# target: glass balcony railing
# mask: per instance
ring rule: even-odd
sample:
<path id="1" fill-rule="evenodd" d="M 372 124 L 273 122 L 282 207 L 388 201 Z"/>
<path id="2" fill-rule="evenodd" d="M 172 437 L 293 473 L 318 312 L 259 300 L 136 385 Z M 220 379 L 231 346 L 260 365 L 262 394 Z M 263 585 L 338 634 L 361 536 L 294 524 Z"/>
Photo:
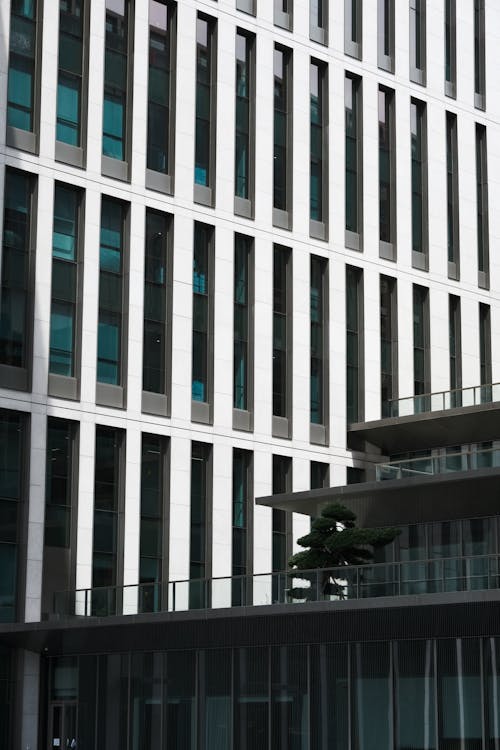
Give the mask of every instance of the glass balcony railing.
<path id="1" fill-rule="evenodd" d="M 462 471 L 468 471 L 486 468 L 500 467 L 500 448 L 486 448 L 473 451 L 469 450 L 453 453 L 448 453 L 437 456 L 427 456 L 379 464 L 376 467 L 376 480 L 381 481 L 414 477 L 434 476 Z"/>
<path id="2" fill-rule="evenodd" d="M 54 613 L 62 619 L 77 617 L 103 617 L 155 613 L 272 605 L 299 604 L 307 602 L 344 601 L 381 597 L 496 589 L 500 588 L 500 555 L 437 558 L 303 571 L 289 571 L 249 576 L 191 580 L 56 592 L 54 599 Z"/>
<path id="3" fill-rule="evenodd" d="M 500 401 L 500 383 L 496 383 L 451 390 L 417 395 L 389 401 L 389 417 L 396 417 L 410 416 L 428 412 L 448 410 L 454 408 L 472 406 Z"/>

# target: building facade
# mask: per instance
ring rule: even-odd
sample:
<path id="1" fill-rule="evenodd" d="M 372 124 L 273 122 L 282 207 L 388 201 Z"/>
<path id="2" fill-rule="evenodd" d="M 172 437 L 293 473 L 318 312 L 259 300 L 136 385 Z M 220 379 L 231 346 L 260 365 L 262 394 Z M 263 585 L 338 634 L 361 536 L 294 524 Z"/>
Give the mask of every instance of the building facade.
<path id="1" fill-rule="evenodd" d="M 419 675 L 441 707 L 437 682 L 449 667 L 429 673 L 425 664 L 451 664 L 439 639 L 461 639 L 464 633 L 422 627 L 418 634 L 379 634 L 386 650 L 379 663 L 360 655 L 369 636 L 279 638 L 271 620 L 295 623 L 286 603 L 288 579 L 270 575 L 286 569 L 289 554 L 332 487 L 371 482 L 383 457 L 391 473 L 428 473 L 420 464 L 394 468 L 394 460 L 413 461 L 417 452 L 495 474 L 495 382 L 500 379 L 500 267 L 495 250 L 500 237 L 500 188 L 496 167 L 500 154 L 500 10 L 494 1 L 279 0 L 9 0 L 0 6 L 0 213 L 2 240 L 0 294 L 0 747 L 113 747 L 165 747 L 328 747 L 334 740 L 328 719 L 319 731 L 313 712 L 332 703 L 321 664 L 333 659 L 347 713 L 340 711 L 338 747 L 407 747 L 408 738 L 396 733 L 398 674 Z M 483 686 L 470 743 L 441 731 L 441 715 L 422 703 L 428 725 L 415 747 L 498 747 L 496 633 L 480 625 L 471 635 L 470 683 L 453 683 L 459 703 Z M 481 535 L 481 555 L 494 555 L 495 503 L 470 511 L 465 500 L 458 513 L 447 508 L 433 518 L 381 515 L 380 523 L 459 523 L 461 544 L 437 556 L 467 558 L 473 534 Z M 388 693 L 387 736 L 362 730 L 356 679 L 381 671 Z M 232 608 L 233 640 L 208 641 L 201 626 L 220 609 Z M 253 614 L 241 615 L 240 605 L 254 605 L 271 624 L 259 643 L 245 636 Z M 397 591 L 402 596 L 454 594 L 468 587 L 461 572 L 450 589 Z M 296 503 L 255 504 L 255 498 L 319 491 Z M 426 414 L 444 412 L 435 432 L 419 433 Z M 333 623 L 343 601 L 320 604 Z M 463 531 L 471 517 L 485 519 L 482 531 Z M 152 633 L 162 622 L 173 653 Z M 416 560 L 428 562 L 434 555 L 428 542 Z M 379 682 L 371 682 L 363 699 L 370 704 Z M 420 637 L 415 650 L 395 642 Z M 463 418 L 454 434 L 448 412 Z M 395 551 L 380 564 L 405 560 Z M 494 589 L 489 574 L 478 590 Z M 401 426 L 419 439 L 404 441 Z M 123 637 L 109 631 L 110 616 Z M 360 598 L 380 598 L 372 588 Z M 318 607 L 302 615 L 314 621 Z"/>

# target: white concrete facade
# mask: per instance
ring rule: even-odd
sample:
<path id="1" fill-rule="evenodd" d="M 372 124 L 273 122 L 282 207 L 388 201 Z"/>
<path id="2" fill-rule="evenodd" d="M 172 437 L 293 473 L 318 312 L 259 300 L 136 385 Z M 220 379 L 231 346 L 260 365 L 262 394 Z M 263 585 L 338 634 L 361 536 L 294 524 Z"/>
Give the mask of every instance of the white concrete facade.
<path id="1" fill-rule="evenodd" d="M 209 442 L 213 447 L 213 576 L 231 576 L 232 448 L 254 451 L 254 495 L 271 495 L 272 454 L 283 454 L 293 459 L 293 490 L 308 489 L 310 460 L 329 463 L 331 484 L 343 484 L 353 457 L 346 447 L 345 265 L 364 270 L 365 419 L 380 418 L 380 359 L 379 274 L 395 277 L 398 285 L 399 395 L 413 394 L 412 283 L 429 288 L 431 324 L 431 390 L 449 389 L 448 294 L 462 298 L 462 385 L 479 385 L 478 303 L 491 305 L 492 382 L 500 381 L 500 108 L 500 10 L 495 0 L 486 0 L 486 112 L 474 108 L 473 3 L 457 3 L 457 99 L 444 95 L 444 0 L 427 2 L 427 87 L 409 82 L 408 3 L 396 1 L 395 76 L 377 68 L 377 1 L 363 2 L 363 61 L 344 55 L 343 0 L 330 2 L 328 47 L 309 41 L 309 0 L 294 0 L 293 34 L 273 25 L 273 2 L 259 0 L 256 18 L 236 10 L 234 0 L 180 0 L 177 5 L 177 67 L 175 195 L 164 195 L 145 188 L 148 14 L 145 0 L 136 1 L 131 183 L 120 182 L 101 175 L 102 107 L 105 3 L 101 0 L 91 2 L 88 130 L 85 171 L 54 161 L 58 30 L 58 3 L 44 1 L 39 156 L 5 145 L 10 2 L 0 5 L 0 185 L 9 166 L 38 175 L 35 322 L 32 392 L 0 389 L 0 408 L 31 413 L 28 558 L 25 620 L 40 620 L 44 511 L 45 425 L 47 415 L 79 422 L 77 589 L 91 587 L 95 425 L 115 426 L 126 431 L 124 584 L 138 582 L 140 495 L 140 432 L 155 433 L 170 437 L 170 580 L 189 577 L 190 489 L 190 441 Z M 85 189 L 85 218 L 81 398 L 77 403 L 48 396 L 48 374 L 53 196 L 55 179 Z M 96 369 L 100 195 L 112 195 L 130 203 L 130 279 L 127 382 L 127 408 L 120 410 L 96 405 Z M 144 252 L 144 219 L 146 206 L 174 215 L 171 417 L 157 417 L 141 413 Z M 215 306 L 213 426 L 191 422 L 192 286 L 193 227 L 196 220 L 215 226 Z M 232 427 L 233 289 L 234 232 L 250 235 L 255 240 L 255 395 L 253 432 L 240 432 Z M 214 209 L 193 203 L 195 99 L 195 21 L 197 10 L 217 19 L 218 82 L 217 87 L 216 201 Z M 272 243 L 293 249 L 293 437 L 288 441 L 272 437 Z M 256 34 L 256 69 L 255 220 L 234 216 L 235 32 L 239 26 Z M 329 259 L 330 334 L 329 446 L 312 445 L 309 438 L 309 256 L 313 254 Z M 272 226 L 273 46 L 276 42 L 293 50 L 293 232 Z M 309 67 L 311 57 L 329 64 L 329 241 L 309 237 Z M 346 70 L 363 77 L 363 253 L 347 250 L 344 244 L 345 167 L 344 78 Z M 397 263 L 380 259 L 378 236 L 378 85 L 396 90 Z M 429 272 L 415 270 L 411 264 L 410 97 L 427 104 L 429 228 Z M 457 113 L 460 205 L 460 282 L 447 278 L 445 111 Z M 486 124 L 488 152 L 490 290 L 478 288 L 475 165 L 475 123 Z M 255 507 L 254 571 L 271 570 L 271 510 Z M 294 539 L 308 528 L 309 519 L 294 518 Z M 0 217 L 3 213 L 3 194 L 0 190 Z"/>

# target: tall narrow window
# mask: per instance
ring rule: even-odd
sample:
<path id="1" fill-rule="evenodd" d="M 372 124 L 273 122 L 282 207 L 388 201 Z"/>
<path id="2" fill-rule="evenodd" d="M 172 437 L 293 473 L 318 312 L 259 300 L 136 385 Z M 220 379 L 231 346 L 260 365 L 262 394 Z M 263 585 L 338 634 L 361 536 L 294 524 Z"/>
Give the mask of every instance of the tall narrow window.
<path id="1" fill-rule="evenodd" d="M 327 104 L 328 100 L 327 67 L 323 64 L 316 61 L 311 61 L 310 68 L 310 235 L 319 239 L 327 239 L 328 209 L 328 109 Z"/>
<path id="2" fill-rule="evenodd" d="M 491 317 L 490 306 L 482 303 L 479 303 L 479 343 L 480 365 L 481 401 L 483 403 L 488 402 L 492 400 L 492 390 L 490 386 L 492 382 L 492 366 L 491 343 Z"/>
<path id="3" fill-rule="evenodd" d="M 293 0 L 274 0 L 274 24 L 290 31 L 293 31 Z"/>
<path id="4" fill-rule="evenodd" d="M 474 101 L 477 108 L 484 110 L 486 107 L 486 85 L 485 62 L 485 0 L 474 0 L 474 79 L 475 83 L 474 90 Z"/>
<path id="5" fill-rule="evenodd" d="M 29 389 L 29 374 L 31 355 L 33 319 L 32 294 L 35 244 L 34 240 L 33 205 L 34 178 L 29 174 L 7 168 L 5 172 L 4 200 L 3 247 L 2 255 L 0 301 L 0 378 L 3 386 L 25 390 Z"/>
<path id="6" fill-rule="evenodd" d="M 81 191 L 65 184 L 56 182 L 54 200 L 54 214 L 52 256 L 52 290 L 49 365 L 49 391 L 55 395 L 77 398 L 78 394 L 77 380 L 79 375 L 78 359 L 79 319 L 77 303 L 81 284 L 79 276 L 80 248 L 79 238 L 82 195 Z M 59 375 L 69 380 L 60 381 Z"/>
<path id="7" fill-rule="evenodd" d="M 487 147 L 486 132 L 486 127 L 482 125 L 476 124 L 476 165 L 477 209 L 477 233 L 478 255 L 478 283 L 481 288 L 489 288 L 489 228 L 488 203 Z"/>
<path id="8" fill-rule="evenodd" d="M 448 277 L 455 279 L 459 279 L 459 205 L 458 182 L 458 154 L 457 131 L 457 118 L 455 114 L 447 112 L 446 117 L 447 163 L 447 234 L 448 256 Z"/>
<path id="9" fill-rule="evenodd" d="M 233 413 L 233 428 L 252 430 L 251 414 L 253 410 L 253 302 L 253 269 L 252 254 L 253 242 L 251 238 L 236 233 L 235 237 L 234 260 L 234 309 L 233 322 L 234 328 Z"/>
<path id="10" fill-rule="evenodd" d="M 133 48 L 131 26 L 132 12 L 132 0 L 106 0 L 105 53 L 104 80 L 102 162 L 103 173 L 124 180 L 128 179 L 128 166 L 130 146 L 129 124 L 131 112 L 131 88 L 129 84 L 131 79 L 132 53 Z M 109 160 L 116 160 L 115 164 Z"/>
<path id="11" fill-rule="evenodd" d="M 354 57 L 358 59 L 362 59 L 362 0 L 344 0 L 344 40 L 345 54 Z"/>
<path id="12" fill-rule="evenodd" d="M 430 394 L 430 329 L 429 312 L 428 289 L 417 285 L 413 285 L 413 353 L 414 375 L 414 401 L 415 413 L 426 411 L 430 409 L 429 397 L 422 394 Z"/>
<path id="13" fill-rule="evenodd" d="M 395 96 L 393 91 L 379 86 L 378 103 L 379 137 L 379 249 L 380 257 L 390 260 L 396 260 L 396 155 L 395 132 Z"/>
<path id="14" fill-rule="evenodd" d="M 21 543 L 23 539 L 23 523 L 27 473 L 26 460 L 26 424 L 24 416 L 15 412 L 0 410 L 0 569 L 3 573 L 0 577 L 0 622 L 14 622 L 18 617 L 18 603 L 21 593 L 18 589 L 19 570 L 21 562 Z"/>
<path id="15" fill-rule="evenodd" d="M 125 204 L 107 197 L 103 197 L 101 209 L 99 296 L 98 341 L 97 364 L 98 400 L 110 400 L 110 405 L 124 406 L 123 387 L 125 383 L 125 364 L 124 360 L 126 337 L 126 321 L 124 312 L 127 308 L 125 297 L 126 290 L 125 235 L 125 227 L 127 216 L 127 209 Z M 100 384 L 120 387 L 120 394 L 115 388 L 114 393 L 110 388 L 99 388 Z"/>
<path id="16" fill-rule="evenodd" d="M 92 587 L 102 591 L 94 591 L 92 597 L 92 614 L 97 615 L 114 614 L 120 612 L 120 595 L 114 587 L 121 585 L 123 580 L 123 562 L 122 558 L 123 546 L 123 467 L 125 463 L 124 448 L 124 434 L 122 430 L 98 426 L 96 430 L 93 543 Z"/>
<path id="17" fill-rule="evenodd" d="M 255 156 L 254 142 L 255 116 L 255 36 L 238 29 L 236 35 L 236 86 L 235 181 L 235 194 L 234 207 L 235 213 L 251 218 L 253 217 Z"/>
<path id="18" fill-rule="evenodd" d="M 364 356 L 363 293 L 363 271 L 347 265 L 346 270 L 346 393 L 347 411 L 346 415 L 348 424 L 362 421 L 364 416 Z"/>
<path id="19" fill-rule="evenodd" d="M 363 206 L 362 151 L 363 146 L 362 135 L 362 83 L 361 78 L 349 74 L 345 76 L 345 188 L 345 246 L 355 250 L 362 250 Z"/>
<path id="20" fill-rule="evenodd" d="M 77 480 L 77 423 L 61 419 L 49 418 L 47 424 L 46 479 L 46 489 L 45 526 L 42 597 L 42 612 L 47 615 L 52 611 L 54 592 L 74 589 L 76 572 L 76 548 Z"/>
<path id="21" fill-rule="evenodd" d="M 202 224 L 196 222 L 194 236 L 193 287 L 193 330 L 192 353 L 192 416 L 195 421 L 211 422 L 211 412 L 213 373 L 213 267 L 214 259 L 213 236 L 213 227 Z"/>
<path id="22" fill-rule="evenodd" d="M 412 99 L 410 115 L 411 131 L 412 203 L 412 261 L 413 267 L 423 270 L 428 270 L 428 240 L 427 173 L 426 112 L 425 103 Z"/>
<path id="23" fill-rule="evenodd" d="M 207 592 L 204 580 L 211 577 L 211 530 L 212 526 L 211 515 L 211 450 L 208 444 L 192 442 L 191 471 L 191 508 L 190 531 L 190 567 L 189 576 L 190 580 L 189 603 L 190 608 L 201 608 L 208 605 Z"/>
<path id="24" fill-rule="evenodd" d="M 88 32 L 86 28 L 89 3 L 84 0 L 75 0 L 71 2 L 60 0 L 59 7 L 59 40 L 57 102 L 56 137 L 56 157 L 63 161 L 67 161 L 78 166 L 84 166 L 83 149 L 84 145 L 86 85 L 85 87 L 87 61 L 84 40 Z"/>
<path id="25" fill-rule="evenodd" d="M 292 552 L 292 513 L 278 509 L 272 508 L 272 568 L 274 572 L 281 572 L 287 570 L 288 562 Z M 292 459 L 288 457 L 279 455 L 272 455 L 272 493 L 277 494 L 288 493 L 292 491 Z M 283 601 L 284 590 L 286 586 L 286 581 L 273 577 L 273 602 Z"/>
<path id="26" fill-rule="evenodd" d="M 252 452 L 233 448 L 232 529 L 232 576 L 237 578 L 232 583 L 232 607 L 250 603 L 250 590 L 248 576 L 252 576 L 253 568 L 253 557 L 252 553 L 253 539 L 253 503 L 252 480 Z"/>
<path id="27" fill-rule="evenodd" d="M 291 50 L 275 45 L 274 52 L 274 164 L 273 187 L 273 223 L 277 226 L 287 229 L 292 229 L 292 81 L 292 55 Z"/>
<path id="28" fill-rule="evenodd" d="M 175 42 L 176 4 L 161 0 L 149 0 L 149 60 L 148 83 L 148 122 L 147 145 L 147 174 L 146 179 L 148 187 L 159 189 L 169 193 L 173 193 L 174 133 L 174 124 L 173 115 L 175 104 Z"/>
<path id="29" fill-rule="evenodd" d="M 410 30 L 410 81 L 426 86 L 426 0 L 409 0 L 409 8 L 410 16 L 409 20 Z"/>
<path id="30" fill-rule="evenodd" d="M 249 14 L 255 16 L 256 14 L 256 0 L 236 0 L 236 8 L 241 11 Z"/>
<path id="31" fill-rule="evenodd" d="M 330 487 L 330 467 L 328 463 L 326 463 L 315 461 L 310 461 L 310 489 L 312 490 Z"/>
<path id="32" fill-rule="evenodd" d="M 171 311 L 172 262 L 171 243 L 172 219 L 170 215 L 146 209 L 146 236 L 145 259 L 143 350 L 143 410 L 155 413 L 168 414 L 169 405 L 168 401 L 170 373 Z"/>
<path id="33" fill-rule="evenodd" d="M 456 98 L 456 0 L 445 0 L 445 95 Z"/>
<path id="34" fill-rule="evenodd" d="M 273 436 L 291 438 L 292 370 L 292 257 L 290 249 L 280 246 L 275 246 L 273 264 L 273 429 Z"/>
<path id="35" fill-rule="evenodd" d="M 215 202 L 215 160 L 216 118 L 216 22 L 198 13 L 196 30 L 196 104 L 195 143 L 195 171 L 194 176 L 195 188 L 194 197 L 196 202 L 212 206 Z"/>
<path id="36" fill-rule="evenodd" d="M 391 401 L 397 398 L 398 392 L 398 382 L 397 378 L 398 358 L 397 313 L 397 283 L 394 278 L 380 275 L 380 325 L 381 347 L 381 409 L 382 417 L 396 416 L 391 410 Z"/>
<path id="37" fill-rule="evenodd" d="M 38 151 L 38 127 L 40 94 L 39 77 L 39 64 L 41 40 L 40 18 L 41 14 L 40 0 L 12 1 L 10 20 L 10 42 L 7 99 L 7 143 L 11 146 L 34 152 Z"/>
<path id="38" fill-rule="evenodd" d="M 461 315 L 460 298 L 453 295 L 449 295 L 449 351 L 450 373 L 450 388 L 451 392 L 450 399 L 450 407 L 457 407 L 462 405 L 461 389 L 462 385 L 462 372 L 461 335 Z"/>
<path id="39" fill-rule="evenodd" d="M 328 263 L 326 259 L 311 255 L 310 264 L 310 343 L 311 347 L 310 358 L 310 438 L 311 442 L 323 444 L 327 443 L 328 407 L 328 388 L 329 382 L 328 367 Z"/>
<path id="40" fill-rule="evenodd" d="M 328 45 L 328 0 L 310 0 L 310 39 L 324 45 Z"/>
<path id="41" fill-rule="evenodd" d="M 394 72 L 395 40 L 395 0 L 377 0 L 378 4 L 378 67 L 392 73 Z"/>
<path id="42" fill-rule="evenodd" d="M 167 593 L 162 588 L 162 582 L 168 581 L 168 538 L 163 530 L 169 526 L 165 522 L 167 507 L 165 501 L 166 473 L 166 456 L 167 444 L 165 438 L 157 435 L 142 434 L 141 480 L 140 556 L 139 563 L 139 612 L 155 612 L 165 608 L 164 597 Z"/>

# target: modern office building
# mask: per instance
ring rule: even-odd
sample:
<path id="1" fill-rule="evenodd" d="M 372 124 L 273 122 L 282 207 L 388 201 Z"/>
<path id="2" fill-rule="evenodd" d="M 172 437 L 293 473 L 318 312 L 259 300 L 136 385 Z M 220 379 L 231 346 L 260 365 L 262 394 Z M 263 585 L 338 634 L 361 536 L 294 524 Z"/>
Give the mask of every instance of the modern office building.
<path id="1" fill-rule="evenodd" d="M 0 749 L 167 750 L 315 750 L 497 750 L 500 746 L 500 531 L 499 524 L 500 308 L 500 4 L 491 0 L 1 0 L 0 16 Z M 295 543 L 325 502 L 335 499 L 355 509 L 362 523 L 401 526 L 397 541 L 379 552 L 376 566 L 291 577 L 284 572 Z"/>

